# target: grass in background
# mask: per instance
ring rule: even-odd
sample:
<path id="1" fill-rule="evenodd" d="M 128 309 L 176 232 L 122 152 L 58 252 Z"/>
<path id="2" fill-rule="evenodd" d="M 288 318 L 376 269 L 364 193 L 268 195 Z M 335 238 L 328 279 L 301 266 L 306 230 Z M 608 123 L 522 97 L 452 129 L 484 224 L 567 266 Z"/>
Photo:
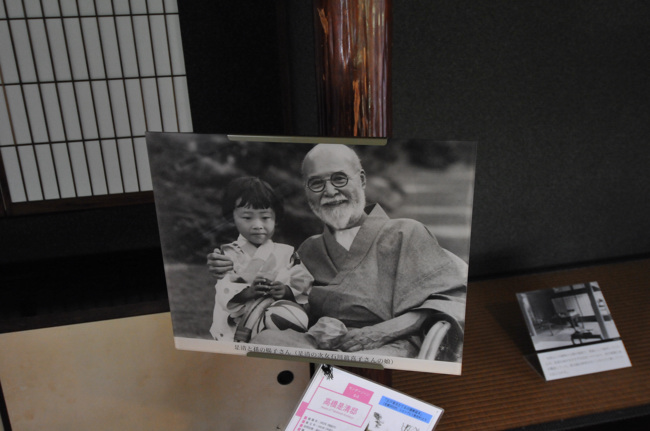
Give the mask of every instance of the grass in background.
<path id="1" fill-rule="evenodd" d="M 206 339 L 213 339 L 208 330 L 212 323 L 212 316 L 215 299 L 215 292 L 214 285 L 217 281 L 208 271 L 206 265 L 190 264 L 178 264 L 165 265 L 169 297 L 170 308 L 172 316 L 173 327 L 175 336 Z"/>

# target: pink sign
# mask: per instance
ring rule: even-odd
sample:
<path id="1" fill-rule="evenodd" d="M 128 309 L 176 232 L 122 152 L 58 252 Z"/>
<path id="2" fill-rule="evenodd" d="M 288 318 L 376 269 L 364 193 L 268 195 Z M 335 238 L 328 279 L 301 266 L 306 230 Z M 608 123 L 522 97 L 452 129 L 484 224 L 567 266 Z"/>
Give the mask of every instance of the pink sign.
<path id="1" fill-rule="evenodd" d="M 342 394 L 348 397 L 359 401 L 363 403 L 369 403 L 372 397 L 373 392 L 369 390 L 353 384 L 348 384 L 348 385 Z"/>

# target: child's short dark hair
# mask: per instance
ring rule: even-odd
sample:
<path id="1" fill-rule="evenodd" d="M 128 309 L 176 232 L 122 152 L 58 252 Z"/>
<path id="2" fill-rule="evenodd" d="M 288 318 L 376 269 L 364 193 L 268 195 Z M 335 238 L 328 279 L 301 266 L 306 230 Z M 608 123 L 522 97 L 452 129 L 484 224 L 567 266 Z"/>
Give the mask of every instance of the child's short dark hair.
<path id="1" fill-rule="evenodd" d="M 244 207 L 249 207 L 255 209 L 265 209 L 270 208 L 275 211 L 276 221 L 281 219 L 284 213 L 284 206 L 282 197 L 266 182 L 256 177 L 242 177 L 231 181 L 228 185 L 224 194 L 222 204 L 222 216 L 228 220 L 233 220 L 233 213 L 235 208 Z"/>

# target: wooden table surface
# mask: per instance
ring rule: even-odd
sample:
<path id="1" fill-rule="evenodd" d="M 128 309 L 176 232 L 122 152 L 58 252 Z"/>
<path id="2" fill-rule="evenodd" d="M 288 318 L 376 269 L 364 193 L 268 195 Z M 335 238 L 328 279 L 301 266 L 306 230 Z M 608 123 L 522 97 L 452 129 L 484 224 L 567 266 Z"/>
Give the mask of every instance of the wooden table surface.
<path id="1" fill-rule="evenodd" d="M 475 282 L 469 285 L 466 321 L 466 333 L 462 376 L 452 376 L 401 371 L 393 371 L 392 386 L 396 389 L 444 408 L 445 412 L 437 430 L 504 430 L 539 424 L 549 424 L 543 429 L 566 429 L 566 423 L 577 418 L 603 420 L 603 412 L 642 411 L 646 414 L 650 413 L 650 326 L 648 322 L 648 307 L 650 303 L 650 259 Z M 598 281 L 632 363 L 633 367 L 547 382 L 529 365 L 524 356 L 535 352 L 516 298 L 518 292 L 570 285 L 591 281 Z"/>

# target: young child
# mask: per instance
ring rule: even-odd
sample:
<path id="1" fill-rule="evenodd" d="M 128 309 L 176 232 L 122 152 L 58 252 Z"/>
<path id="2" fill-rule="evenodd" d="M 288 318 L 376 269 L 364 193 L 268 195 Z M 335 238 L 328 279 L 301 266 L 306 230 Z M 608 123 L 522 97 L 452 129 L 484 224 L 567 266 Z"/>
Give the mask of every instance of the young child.
<path id="1" fill-rule="evenodd" d="M 215 340 L 224 341 L 249 341 L 235 337 L 236 328 L 242 319 L 249 315 L 253 307 L 260 307 L 260 301 L 265 299 L 264 308 L 274 301 L 285 300 L 300 304 L 306 304 L 309 290 L 314 279 L 303 265 L 296 261 L 293 246 L 272 242 L 277 220 L 282 218 L 284 211 L 282 198 L 276 193 L 269 184 L 255 177 L 244 177 L 233 180 L 227 187 L 222 204 L 222 212 L 225 219 L 234 222 L 240 235 L 235 242 L 223 245 L 214 252 L 224 254 L 232 259 L 234 268 L 215 284 L 216 293 L 212 324 L 210 332 Z"/>

